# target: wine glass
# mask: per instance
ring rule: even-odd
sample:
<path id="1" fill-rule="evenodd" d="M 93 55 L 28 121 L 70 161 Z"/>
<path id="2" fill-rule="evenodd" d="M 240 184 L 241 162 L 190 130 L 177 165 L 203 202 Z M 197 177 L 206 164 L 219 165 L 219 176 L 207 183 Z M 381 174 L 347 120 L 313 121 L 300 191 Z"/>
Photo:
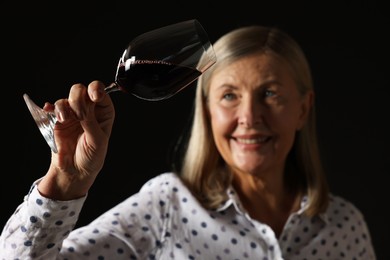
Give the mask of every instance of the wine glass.
<path id="1" fill-rule="evenodd" d="M 141 99 L 149 101 L 157 101 L 166 99 L 171 97 L 193 82 L 205 71 L 216 62 L 216 57 L 213 49 L 206 32 L 198 20 L 193 19 L 162 27 L 142 34 L 132 40 L 124 51 L 119 60 L 115 76 L 115 81 L 105 88 L 106 93 L 117 91 L 129 93 Z M 54 153 L 58 153 L 54 137 L 54 128 L 57 121 L 54 113 L 45 111 L 34 103 L 27 94 L 23 95 L 26 104 L 41 133 L 51 149 Z"/>

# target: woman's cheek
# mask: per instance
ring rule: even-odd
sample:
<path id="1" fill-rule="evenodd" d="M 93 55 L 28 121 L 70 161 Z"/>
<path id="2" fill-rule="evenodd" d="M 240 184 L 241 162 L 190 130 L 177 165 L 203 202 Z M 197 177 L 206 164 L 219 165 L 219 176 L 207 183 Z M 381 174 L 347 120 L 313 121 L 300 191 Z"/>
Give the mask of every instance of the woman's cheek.
<path id="1" fill-rule="evenodd" d="M 225 109 L 221 108 L 216 108 L 214 107 L 210 112 L 212 125 L 214 130 L 219 132 L 220 133 L 227 133 L 231 131 L 232 123 L 234 120 L 232 114 L 231 116 L 231 112 Z"/>

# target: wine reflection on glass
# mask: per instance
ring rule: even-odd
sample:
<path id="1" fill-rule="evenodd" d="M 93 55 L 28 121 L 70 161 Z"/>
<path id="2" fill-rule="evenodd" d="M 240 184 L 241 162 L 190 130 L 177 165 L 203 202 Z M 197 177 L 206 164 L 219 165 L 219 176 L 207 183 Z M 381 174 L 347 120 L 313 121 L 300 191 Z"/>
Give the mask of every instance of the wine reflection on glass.
<path id="1" fill-rule="evenodd" d="M 198 20 L 193 19 L 166 26 L 142 34 L 133 39 L 126 48 L 119 60 L 117 68 L 114 82 L 109 85 L 105 88 L 106 93 L 120 91 L 131 94 L 141 99 L 149 101 L 157 101 L 167 99 L 175 95 L 193 82 L 204 72 L 216 62 L 216 57 L 212 46 L 206 32 Z M 55 114 L 44 110 L 33 102 L 26 93 L 23 96 L 29 110 L 41 133 L 51 149 L 54 153 L 58 152 L 54 136 L 54 128 L 57 121 Z"/>

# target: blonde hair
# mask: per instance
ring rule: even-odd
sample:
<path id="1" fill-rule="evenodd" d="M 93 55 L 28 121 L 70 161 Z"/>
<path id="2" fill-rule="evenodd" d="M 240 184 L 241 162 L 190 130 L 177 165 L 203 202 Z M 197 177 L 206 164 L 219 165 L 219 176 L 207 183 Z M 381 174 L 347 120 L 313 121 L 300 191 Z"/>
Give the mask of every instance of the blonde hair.
<path id="1" fill-rule="evenodd" d="M 314 88 L 310 68 L 306 57 L 297 42 L 280 29 L 254 25 L 236 29 L 224 35 L 213 45 L 218 61 L 200 77 L 197 83 L 195 106 L 191 130 L 180 171 L 180 175 L 189 188 L 204 206 L 209 209 L 216 208 L 227 199 L 226 191 L 232 180 L 231 172 L 225 169 L 225 164 L 217 149 L 213 139 L 209 118 L 207 114 L 207 98 L 211 77 L 215 71 L 221 70 L 239 58 L 259 52 L 270 53 L 283 59 L 290 66 L 299 91 L 303 95 Z M 305 212 L 310 216 L 323 212 L 328 204 L 328 186 L 321 163 L 317 139 L 315 116 L 315 108 L 313 103 L 307 122 L 297 134 L 294 144 L 287 159 L 285 174 L 285 178 L 289 187 L 301 194 L 307 195 L 308 203 Z"/>

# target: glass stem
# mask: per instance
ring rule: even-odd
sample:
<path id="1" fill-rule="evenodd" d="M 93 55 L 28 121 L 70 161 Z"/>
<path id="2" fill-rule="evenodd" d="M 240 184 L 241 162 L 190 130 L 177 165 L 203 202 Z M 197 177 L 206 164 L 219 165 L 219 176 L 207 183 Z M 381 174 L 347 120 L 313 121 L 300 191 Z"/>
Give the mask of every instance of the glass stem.
<path id="1" fill-rule="evenodd" d="M 104 89 L 106 93 L 112 93 L 110 92 L 120 91 L 121 89 L 119 85 L 116 83 L 114 82 L 112 83 Z"/>

